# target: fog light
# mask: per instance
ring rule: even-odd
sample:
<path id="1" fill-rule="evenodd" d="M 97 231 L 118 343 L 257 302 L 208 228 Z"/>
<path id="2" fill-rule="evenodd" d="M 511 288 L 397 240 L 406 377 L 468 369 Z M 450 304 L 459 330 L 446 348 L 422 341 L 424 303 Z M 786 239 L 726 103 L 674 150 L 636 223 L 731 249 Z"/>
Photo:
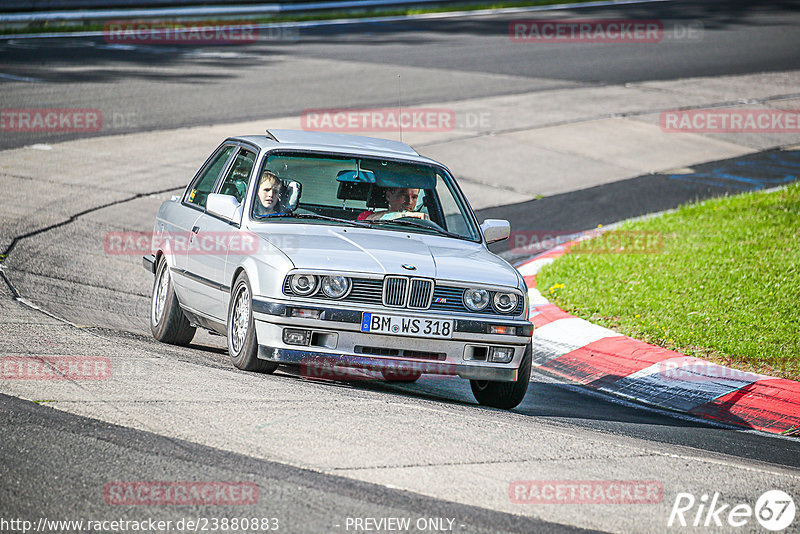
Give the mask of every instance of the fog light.
<path id="1" fill-rule="evenodd" d="M 514 347 L 491 347 L 490 350 L 489 361 L 500 363 L 509 363 L 513 359 L 514 353 Z"/>
<path id="2" fill-rule="evenodd" d="M 296 308 L 291 308 L 291 317 L 303 318 L 314 319 L 319 319 L 321 315 L 321 310 L 310 309 Z"/>
<path id="3" fill-rule="evenodd" d="M 311 330 L 291 329 L 287 328 L 283 330 L 283 342 L 288 345 L 300 345 L 305 346 L 309 345 L 311 337 Z"/>
<path id="4" fill-rule="evenodd" d="M 515 326 L 494 325 L 490 324 L 488 326 L 488 333 L 490 334 L 513 335 L 517 335 L 517 330 Z"/>

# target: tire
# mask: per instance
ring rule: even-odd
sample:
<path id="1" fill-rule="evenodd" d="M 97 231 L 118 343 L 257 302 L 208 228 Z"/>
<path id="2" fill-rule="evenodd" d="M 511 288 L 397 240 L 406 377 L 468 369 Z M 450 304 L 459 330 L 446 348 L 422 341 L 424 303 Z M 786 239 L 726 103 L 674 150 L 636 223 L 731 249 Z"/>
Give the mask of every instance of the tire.
<path id="1" fill-rule="evenodd" d="M 234 366 L 241 370 L 268 373 L 274 372 L 278 367 L 279 363 L 262 360 L 257 357 L 258 351 L 258 344 L 252 311 L 252 294 L 248 278 L 243 271 L 236 279 L 231 292 L 227 322 L 227 342 L 229 355 Z"/>
<path id="2" fill-rule="evenodd" d="M 519 405 L 525 397 L 530 380 L 532 357 L 532 349 L 530 343 L 526 349 L 521 362 L 517 382 L 503 382 L 479 380 L 470 380 L 471 389 L 478 403 L 484 406 L 510 410 Z"/>
<path id="3" fill-rule="evenodd" d="M 156 340 L 170 344 L 184 346 L 189 344 L 195 335 L 196 328 L 191 325 L 181 309 L 175 294 L 167 262 L 162 255 L 157 265 L 151 297 L 150 316 L 150 325 L 152 334 Z"/>
<path id="4" fill-rule="evenodd" d="M 417 381 L 421 377 L 422 373 L 421 371 L 416 371 L 409 369 L 384 369 L 380 372 L 386 382 L 399 383 L 412 383 Z"/>

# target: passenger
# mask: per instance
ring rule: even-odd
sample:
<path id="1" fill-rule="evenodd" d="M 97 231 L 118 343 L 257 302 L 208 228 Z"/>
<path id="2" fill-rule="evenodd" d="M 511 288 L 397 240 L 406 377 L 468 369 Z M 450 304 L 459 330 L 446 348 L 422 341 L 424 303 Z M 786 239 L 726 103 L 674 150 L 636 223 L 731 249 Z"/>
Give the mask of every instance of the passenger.
<path id="1" fill-rule="evenodd" d="M 254 212 L 255 216 L 260 217 L 281 212 L 285 188 L 283 182 L 273 173 L 269 171 L 263 171 L 257 191 L 257 198 L 258 202 L 255 203 Z"/>
<path id="2" fill-rule="evenodd" d="M 421 212 L 413 211 L 416 206 L 419 195 L 419 189 L 398 187 L 394 188 L 388 188 L 385 193 L 385 197 L 389 206 L 389 210 L 378 211 L 374 212 L 369 210 L 362 212 L 357 218 L 357 220 L 391 220 L 404 217 L 425 219 L 429 219 L 428 215 Z"/>

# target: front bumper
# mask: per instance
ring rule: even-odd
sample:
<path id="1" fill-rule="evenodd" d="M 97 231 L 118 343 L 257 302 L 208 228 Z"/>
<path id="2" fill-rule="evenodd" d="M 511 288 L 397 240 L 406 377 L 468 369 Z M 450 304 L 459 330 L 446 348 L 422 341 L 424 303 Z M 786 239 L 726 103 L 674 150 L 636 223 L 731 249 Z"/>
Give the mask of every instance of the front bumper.
<path id="1" fill-rule="evenodd" d="M 454 319 L 454 330 L 451 339 L 441 339 L 369 333 L 360 331 L 362 312 L 397 314 L 397 310 L 337 308 L 312 306 L 256 297 L 252 300 L 256 331 L 259 341 L 259 358 L 284 363 L 300 364 L 312 372 L 327 368 L 348 367 L 378 371 L 382 370 L 453 376 L 469 379 L 499 381 L 515 381 L 524 354 L 531 341 L 532 326 L 530 322 L 513 318 L 481 319 L 451 315 L 431 314 L 409 311 L 408 315 Z M 286 344 L 283 336 L 285 327 L 310 331 L 308 345 L 302 346 Z M 489 347 L 511 347 L 514 353 L 510 363 L 488 362 Z M 518 335 L 487 334 L 487 323 L 516 327 Z M 296 308 L 320 310 L 319 319 L 292 317 L 292 311 Z"/>

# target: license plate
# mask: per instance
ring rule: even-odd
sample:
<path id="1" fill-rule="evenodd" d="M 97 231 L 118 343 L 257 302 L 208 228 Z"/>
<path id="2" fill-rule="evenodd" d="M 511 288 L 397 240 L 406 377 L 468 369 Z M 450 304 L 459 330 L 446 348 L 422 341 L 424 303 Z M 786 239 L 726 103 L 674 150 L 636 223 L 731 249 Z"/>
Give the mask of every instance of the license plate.
<path id="1" fill-rule="evenodd" d="M 384 315 L 364 312 L 362 316 L 361 331 L 364 332 L 394 335 L 451 339 L 453 330 L 453 320 L 437 319 L 391 315 Z"/>

